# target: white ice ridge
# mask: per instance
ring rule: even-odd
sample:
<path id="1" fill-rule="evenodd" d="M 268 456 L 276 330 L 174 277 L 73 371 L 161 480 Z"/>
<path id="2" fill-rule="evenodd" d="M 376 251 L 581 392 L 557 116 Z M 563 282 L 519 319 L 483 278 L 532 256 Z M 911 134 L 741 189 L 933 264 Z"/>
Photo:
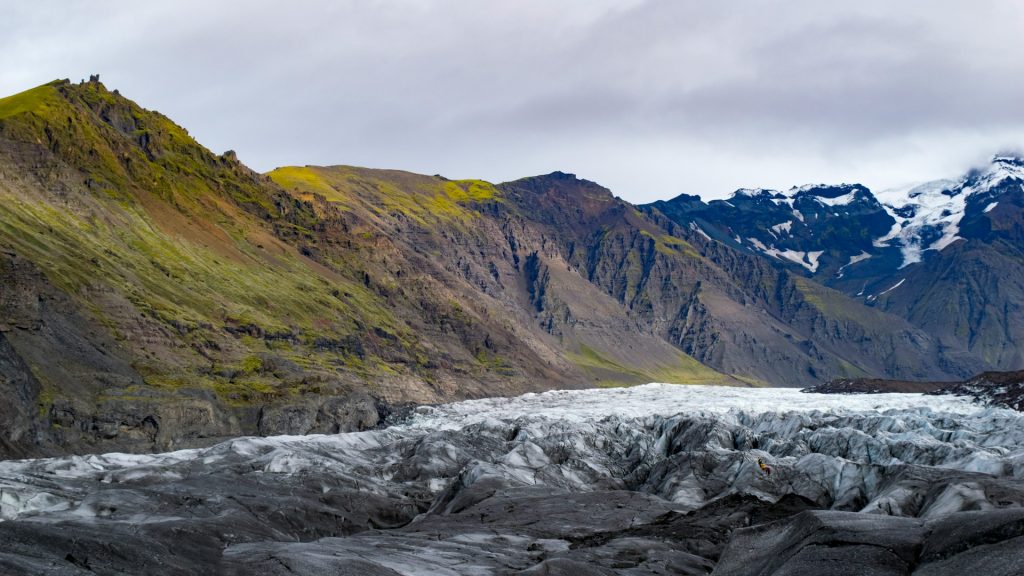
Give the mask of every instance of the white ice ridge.
<path id="1" fill-rule="evenodd" d="M 900 286 L 905 282 L 906 278 L 903 278 L 897 283 L 891 287 L 879 293 L 879 296 L 883 295 L 894 290 Z"/>
<path id="2" fill-rule="evenodd" d="M 623 417 L 668 416 L 682 413 L 693 414 L 726 414 L 732 412 L 755 414 L 778 412 L 809 412 L 816 411 L 844 414 L 910 410 L 961 415 L 977 414 L 990 410 L 965 397 L 905 394 L 842 395 L 805 393 L 793 388 L 742 388 L 711 386 L 660 384 L 655 383 L 631 388 L 601 389 L 532 393 L 510 398 L 492 398 L 466 401 L 433 407 L 421 407 L 408 426 L 435 429 L 452 429 L 488 419 L 505 419 L 531 416 L 572 421 L 592 420 L 613 416 Z"/>

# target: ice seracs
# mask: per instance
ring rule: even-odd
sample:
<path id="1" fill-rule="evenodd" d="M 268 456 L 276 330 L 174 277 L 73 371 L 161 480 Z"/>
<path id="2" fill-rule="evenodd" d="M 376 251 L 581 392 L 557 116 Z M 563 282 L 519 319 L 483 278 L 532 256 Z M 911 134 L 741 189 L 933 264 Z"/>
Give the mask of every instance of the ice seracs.
<path id="1" fill-rule="evenodd" d="M 732 531 L 775 518 L 793 518 L 795 530 L 805 530 L 800 510 L 847 514 L 854 522 L 916 525 L 925 520 L 945 520 L 962 511 L 1019 510 L 1024 502 L 1024 419 L 1019 412 L 981 406 L 964 397 L 909 394 L 845 395 L 805 394 L 793 389 L 758 389 L 654 384 L 625 389 L 558 391 L 417 408 L 409 420 L 386 429 L 342 434 L 236 439 L 207 448 L 150 456 L 121 454 L 0 462 L 0 572 L 25 573 L 93 573 L 207 573 L 212 565 L 227 573 L 290 574 L 544 574 L 554 561 L 566 563 L 568 574 L 585 573 L 588 565 L 622 567 L 622 558 L 655 558 L 649 564 L 631 563 L 627 573 L 642 576 L 680 572 L 665 566 L 698 565 L 681 573 L 709 574 Z M 727 568 L 734 553 L 725 551 L 720 562 Z M 759 458 L 771 466 L 770 476 L 758 467 Z M 74 570 L 88 557 L 91 570 Z"/>

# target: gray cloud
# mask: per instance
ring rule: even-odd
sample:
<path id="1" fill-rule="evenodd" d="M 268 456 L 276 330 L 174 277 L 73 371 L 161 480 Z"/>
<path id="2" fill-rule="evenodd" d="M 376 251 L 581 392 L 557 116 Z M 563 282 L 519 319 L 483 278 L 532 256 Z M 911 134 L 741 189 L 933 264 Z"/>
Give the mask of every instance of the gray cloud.
<path id="1" fill-rule="evenodd" d="M 1024 5 L 1007 0 L 828 3 L 813 0 L 724 2 L 645 0 L 550 0 L 254 1 L 146 3 L 125 1 L 39 1 L 0 6 L 0 93 L 13 93 L 58 77 L 77 79 L 98 71 L 111 87 L 176 119 L 212 150 L 236 149 L 244 161 L 261 171 L 285 164 L 355 164 L 500 180 L 560 169 L 599 181 L 629 200 L 646 201 L 686 192 L 721 197 L 740 185 L 784 187 L 809 181 L 861 181 L 874 188 L 955 174 L 999 149 L 1024 147 L 1024 38 Z"/>

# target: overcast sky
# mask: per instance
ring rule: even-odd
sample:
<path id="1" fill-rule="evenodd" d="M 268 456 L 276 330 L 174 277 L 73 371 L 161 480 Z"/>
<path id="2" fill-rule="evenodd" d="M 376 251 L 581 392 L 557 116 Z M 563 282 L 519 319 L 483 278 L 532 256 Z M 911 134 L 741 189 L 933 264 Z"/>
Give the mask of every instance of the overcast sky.
<path id="1" fill-rule="evenodd" d="M 261 171 L 292 164 L 350 164 L 500 181 L 559 170 L 597 181 L 630 201 L 643 202 L 688 193 L 722 198 L 738 187 L 785 187 L 810 182 L 861 182 L 875 189 L 957 174 L 1001 149 L 1024 149 L 1024 1 L 921 1 L 523 0 L 137 1 L 32 1 L 0 5 L 0 94 L 14 93 L 56 78 L 80 79 L 99 72 L 104 82 L 146 107 L 166 113 L 214 151 L 236 150 L 243 161 Z"/>

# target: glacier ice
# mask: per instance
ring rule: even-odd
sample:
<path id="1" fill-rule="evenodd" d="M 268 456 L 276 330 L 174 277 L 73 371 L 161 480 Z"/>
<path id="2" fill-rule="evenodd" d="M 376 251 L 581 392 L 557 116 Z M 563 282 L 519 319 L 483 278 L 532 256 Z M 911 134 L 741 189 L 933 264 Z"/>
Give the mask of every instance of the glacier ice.
<path id="1" fill-rule="evenodd" d="M 1024 421 L 1018 412 L 982 406 L 965 397 L 909 394 L 845 395 L 810 394 L 791 389 L 753 389 L 653 384 L 631 388 L 548 392 L 416 408 L 407 420 L 384 429 L 333 435 L 240 438 L 206 448 L 151 455 L 111 454 L 0 462 L 0 537 L 13 544 L 0 554 L 0 567 L 31 569 L 88 553 L 92 564 L 137 571 L 146 566 L 147 550 L 162 550 L 162 562 L 172 567 L 200 561 L 226 562 L 240 572 L 278 570 L 282 561 L 299 573 L 328 572 L 344 561 L 368 574 L 476 574 L 583 565 L 618 566 L 636 547 L 652 551 L 632 574 L 647 574 L 680 564 L 702 573 L 716 562 L 732 530 L 785 513 L 797 517 L 802 510 L 823 510 L 935 522 L 952 514 L 1020 507 L 1024 499 Z M 665 531 L 681 521 L 712 532 L 667 546 Z M 192 558 L 180 558 L 172 551 L 185 534 L 200 551 Z M 770 477 L 758 469 L 758 457 L 772 466 Z M 820 523 L 844 516 L 807 516 Z"/>

